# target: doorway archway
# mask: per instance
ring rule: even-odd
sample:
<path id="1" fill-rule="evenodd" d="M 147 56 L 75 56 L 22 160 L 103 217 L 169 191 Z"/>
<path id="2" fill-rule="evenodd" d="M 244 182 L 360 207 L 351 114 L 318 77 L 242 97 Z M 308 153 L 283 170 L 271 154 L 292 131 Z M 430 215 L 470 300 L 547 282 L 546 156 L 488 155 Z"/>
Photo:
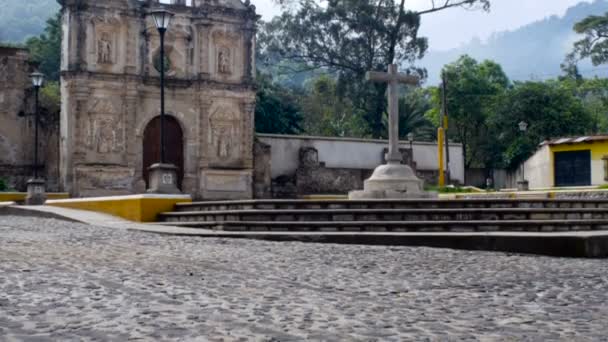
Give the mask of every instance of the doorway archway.
<path id="1" fill-rule="evenodd" d="M 180 125 L 176 118 L 166 115 L 165 118 L 165 139 L 166 147 L 165 151 L 166 162 L 175 165 L 177 168 L 178 181 L 177 186 L 182 191 L 182 183 L 184 172 L 184 152 L 183 133 Z M 144 131 L 143 146 L 143 178 L 146 183 L 146 188 L 149 188 L 149 175 L 148 168 L 152 165 L 160 161 L 160 116 L 157 116 L 148 123 Z"/>

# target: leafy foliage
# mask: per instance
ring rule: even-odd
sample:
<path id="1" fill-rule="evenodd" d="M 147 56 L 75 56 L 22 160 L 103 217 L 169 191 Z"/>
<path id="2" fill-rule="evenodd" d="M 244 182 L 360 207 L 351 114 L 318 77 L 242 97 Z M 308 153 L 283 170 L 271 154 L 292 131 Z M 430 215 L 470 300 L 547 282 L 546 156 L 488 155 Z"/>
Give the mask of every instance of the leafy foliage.
<path id="1" fill-rule="evenodd" d="M 467 55 L 461 57 L 454 63 L 445 66 L 444 73 L 448 82 L 447 99 L 449 119 L 448 137 L 463 144 L 466 167 L 485 167 L 494 163 L 497 157 L 492 148 L 491 144 L 493 134 L 488 126 L 488 119 L 494 109 L 495 99 L 506 91 L 509 84 L 509 80 L 499 65 L 491 61 L 486 61 L 479 63 Z M 433 107 L 426 115 L 439 127 L 442 99 L 440 88 L 433 88 Z"/>
<path id="2" fill-rule="evenodd" d="M 0 191 L 6 191 L 8 188 L 6 181 L 2 178 L 0 178 Z"/>
<path id="3" fill-rule="evenodd" d="M 368 130 L 367 123 L 362 120 L 362 113 L 353 104 L 352 100 L 341 96 L 338 92 L 337 81 L 328 75 L 324 74 L 310 81 L 306 89 L 306 94 L 300 100 L 302 110 L 305 114 L 303 124 L 303 129 L 307 134 L 325 136 L 350 137 L 358 137 L 362 138 L 368 136 Z"/>
<path id="4" fill-rule="evenodd" d="M 47 25 L 43 32 L 40 36 L 31 38 L 27 40 L 26 45 L 30 52 L 32 60 L 39 63 L 39 71 L 45 74 L 49 80 L 59 80 L 61 52 L 61 17 L 58 12 L 55 16 L 47 20 Z"/>
<path id="5" fill-rule="evenodd" d="M 432 122 L 426 117 L 426 113 L 432 108 L 431 100 L 433 95 L 429 89 L 415 89 L 408 92 L 399 99 L 399 135 L 400 139 L 406 139 L 411 132 L 416 140 L 428 141 L 436 139 L 436 129 Z M 385 134 L 388 134 L 388 115 L 386 112 L 383 117 L 385 128 Z"/>
<path id="6" fill-rule="evenodd" d="M 339 93 L 347 95 L 353 100 L 353 104 L 362 112 L 373 137 L 380 137 L 383 133 L 382 115 L 386 110 L 386 84 L 371 84 L 364 81 L 364 74 L 370 70 L 387 70 L 389 64 L 394 63 L 401 65 L 407 63 L 411 65 L 418 59 L 422 58 L 428 47 L 427 39 L 418 36 L 421 19 L 421 15 L 431 13 L 458 6 L 489 8 L 489 0 L 446 0 L 435 6 L 435 1 L 430 1 L 432 7 L 424 11 L 416 12 L 405 9 L 405 0 L 331 0 L 318 2 L 314 0 L 297 0 L 296 11 L 286 11 L 264 26 L 264 32 L 260 37 L 260 54 L 288 59 L 309 68 L 323 68 L 337 75 Z M 408 71 L 424 76 L 426 71 L 411 66 Z"/>
<path id="7" fill-rule="evenodd" d="M 582 59 L 589 58 L 595 66 L 608 63 L 608 12 L 602 16 L 592 15 L 577 23 L 573 28 L 576 33 L 584 35 L 584 38 L 574 43 L 574 50 L 566 57 L 566 63 L 563 68 L 567 69 L 577 62 Z"/>
<path id="8" fill-rule="evenodd" d="M 512 89 L 499 99 L 496 106 L 497 110 L 491 119 L 496 138 L 495 143 L 503 149 L 503 158 L 505 166 L 509 168 L 514 168 L 530 156 L 536 149 L 539 143 L 544 140 L 559 137 L 582 135 L 589 132 L 593 121 L 580 99 L 574 96 L 571 90 L 556 81 L 548 82 L 532 82 L 516 83 Z M 519 130 L 518 125 L 522 120 L 529 124 L 528 129 L 524 134 Z"/>
<path id="9" fill-rule="evenodd" d="M 268 75 L 258 75 L 258 89 L 256 97 L 255 120 L 255 124 L 256 132 L 262 133 L 285 134 L 296 134 L 302 131 L 301 124 L 302 118 L 302 114 L 293 93 L 286 89 L 276 85 L 272 82 L 272 78 Z"/>

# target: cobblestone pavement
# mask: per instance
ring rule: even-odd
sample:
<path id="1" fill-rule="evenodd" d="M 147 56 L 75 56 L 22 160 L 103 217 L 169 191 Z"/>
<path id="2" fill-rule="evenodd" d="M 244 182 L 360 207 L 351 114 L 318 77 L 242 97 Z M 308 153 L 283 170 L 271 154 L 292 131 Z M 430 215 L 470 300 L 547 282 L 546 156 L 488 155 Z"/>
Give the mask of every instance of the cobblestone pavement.
<path id="1" fill-rule="evenodd" d="M 452 341 L 474 340 L 491 341 L 606 341 L 608 337 L 608 262 L 604 260 L 578 260 L 423 248 L 326 245 L 163 236 L 123 230 L 94 227 L 54 220 L 0 216 L 0 341 L 165 341 Z"/>

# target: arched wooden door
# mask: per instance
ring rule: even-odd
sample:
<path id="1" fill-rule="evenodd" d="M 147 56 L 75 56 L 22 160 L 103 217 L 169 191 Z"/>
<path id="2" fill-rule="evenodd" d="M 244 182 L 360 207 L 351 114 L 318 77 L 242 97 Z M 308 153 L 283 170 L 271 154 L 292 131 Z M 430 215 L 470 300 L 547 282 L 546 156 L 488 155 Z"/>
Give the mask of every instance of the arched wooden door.
<path id="1" fill-rule="evenodd" d="M 178 169 L 178 189 L 182 189 L 183 172 L 184 168 L 183 147 L 183 132 L 178 122 L 174 117 L 165 115 L 165 139 L 166 147 L 165 151 L 166 162 L 175 165 Z M 160 116 L 157 116 L 149 122 L 144 131 L 143 148 L 143 177 L 146 183 L 147 188 L 149 185 L 149 175 L 148 168 L 152 165 L 160 162 Z"/>

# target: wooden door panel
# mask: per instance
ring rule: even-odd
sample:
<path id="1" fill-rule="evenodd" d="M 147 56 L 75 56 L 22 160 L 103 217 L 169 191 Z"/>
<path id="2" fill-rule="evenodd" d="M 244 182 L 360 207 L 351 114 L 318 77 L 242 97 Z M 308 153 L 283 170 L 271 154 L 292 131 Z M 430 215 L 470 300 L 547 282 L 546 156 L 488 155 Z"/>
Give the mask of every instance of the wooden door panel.
<path id="1" fill-rule="evenodd" d="M 175 165 L 178 169 L 178 188 L 182 190 L 183 170 L 184 159 L 183 156 L 183 134 L 180 126 L 176 119 L 170 116 L 165 116 L 165 138 L 166 147 L 165 151 L 166 162 Z M 160 117 L 155 117 L 146 127 L 144 132 L 143 147 L 143 177 L 146 183 L 147 188 L 149 185 L 149 175 L 148 168 L 154 164 L 160 162 Z"/>

